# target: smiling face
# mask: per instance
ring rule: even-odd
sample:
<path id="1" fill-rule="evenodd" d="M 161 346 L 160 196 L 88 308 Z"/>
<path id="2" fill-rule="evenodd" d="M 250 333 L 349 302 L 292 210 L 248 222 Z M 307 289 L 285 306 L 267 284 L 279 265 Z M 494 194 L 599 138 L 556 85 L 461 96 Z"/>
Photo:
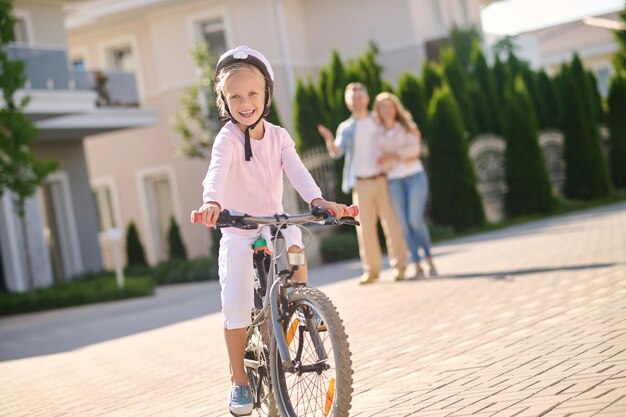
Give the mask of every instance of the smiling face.
<path id="1" fill-rule="evenodd" d="M 345 93 L 345 101 L 348 108 L 354 115 L 359 116 L 367 113 L 367 107 L 369 103 L 369 97 L 367 93 L 364 88 L 360 87 L 351 87 L 349 86 Z"/>
<path id="2" fill-rule="evenodd" d="M 232 116 L 239 125 L 244 127 L 252 125 L 263 115 L 265 99 L 265 81 L 259 70 L 255 71 L 250 67 L 246 67 L 234 72 L 225 80 L 222 92 L 229 109 Z"/>
<path id="3" fill-rule="evenodd" d="M 375 108 L 377 115 L 382 122 L 391 124 L 396 121 L 397 113 L 397 109 L 395 105 L 391 99 L 384 99 L 376 103 Z"/>

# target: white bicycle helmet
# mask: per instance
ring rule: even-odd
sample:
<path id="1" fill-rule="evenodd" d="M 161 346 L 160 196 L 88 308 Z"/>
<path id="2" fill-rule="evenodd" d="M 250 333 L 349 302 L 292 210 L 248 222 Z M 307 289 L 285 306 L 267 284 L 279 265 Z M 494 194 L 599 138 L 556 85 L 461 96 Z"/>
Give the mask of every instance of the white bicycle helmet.
<path id="1" fill-rule="evenodd" d="M 235 63 L 245 63 L 253 65 L 259 69 L 265 78 L 265 96 L 264 109 L 262 114 L 256 122 L 246 128 L 244 133 L 245 141 L 245 158 L 248 162 L 252 156 L 252 152 L 250 144 L 249 130 L 254 128 L 263 118 L 269 114 L 271 97 L 273 92 L 274 76 L 273 70 L 268 60 L 258 51 L 245 46 L 239 46 L 222 54 L 217 63 L 215 75 L 216 79 L 216 84 L 220 73 L 223 69 Z M 221 100 L 223 100 L 225 109 L 229 116 L 229 119 L 234 123 L 235 121 L 231 114 L 226 101 L 222 94 Z"/>

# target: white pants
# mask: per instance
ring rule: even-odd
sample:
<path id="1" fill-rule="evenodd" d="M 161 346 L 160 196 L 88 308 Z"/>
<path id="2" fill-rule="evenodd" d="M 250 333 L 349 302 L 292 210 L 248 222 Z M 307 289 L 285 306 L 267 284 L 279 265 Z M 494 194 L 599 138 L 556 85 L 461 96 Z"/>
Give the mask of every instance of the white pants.
<path id="1" fill-rule="evenodd" d="M 228 329 L 246 328 L 251 322 L 251 314 L 254 302 L 253 293 L 254 289 L 253 266 L 252 256 L 253 252 L 252 245 L 261 234 L 266 241 L 269 249 L 273 251 L 270 232 L 266 226 L 260 229 L 234 233 L 224 230 L 220 242 L 218 263 L 219 277 L 221 288 L 222 311 L 224 318 L 224 327 Z M 286 247 L 297 246 L 303 249 L 301 230 L 296 226 L 289 226 L 281 231 L 285 241 Z"/>

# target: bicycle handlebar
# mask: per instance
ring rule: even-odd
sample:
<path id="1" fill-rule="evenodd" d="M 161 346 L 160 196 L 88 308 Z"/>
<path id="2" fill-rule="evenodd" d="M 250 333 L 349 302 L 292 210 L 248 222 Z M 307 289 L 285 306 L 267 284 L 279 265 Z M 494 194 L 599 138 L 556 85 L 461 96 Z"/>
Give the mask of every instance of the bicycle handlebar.
<path id="1" fill-rule="evenodd" d="M 290 215 L 282 213 L 271 216 L 253 216 L 232 210 L 222 210 L 219 215 L 215 226 L 219 228 L 232 227 L 243 229 L 255 229 L 260 225 L 267 225 L 284 223 L 289 224 L 301 224 L 324 221 L 324 224 L 340 224 L 359 225 L 360 223 L 353 218 L 359 214 L 359 210 L 356 205 L 352 205 L 344 212 L 344 216 L 340 219 L 335 218 L 333 215 L 319 206 L 314 206 L 310 213 Z M 191 214 L 191 223 L 204 223 L 204 213 L 194 210 Z"/>

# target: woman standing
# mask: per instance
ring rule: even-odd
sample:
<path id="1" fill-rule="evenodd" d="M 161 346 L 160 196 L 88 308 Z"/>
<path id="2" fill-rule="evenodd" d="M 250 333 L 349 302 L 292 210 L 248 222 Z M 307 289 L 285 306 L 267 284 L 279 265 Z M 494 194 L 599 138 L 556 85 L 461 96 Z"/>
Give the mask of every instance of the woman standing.
<path id="1" fill-rule="evenodd" d="M 419 248 L 423 249 L 423 256 L 429 268 L 429 276 L 436 276 L 437 272 L 432 260 L 430 235 L 424 217 L 425 207 L 428 195 L 428 180 L 420 159 L 420 132 L 411 115 L 403 106 L 397 96 L 384 91 L 376 96 L 374 106 L 374 111 L 381 125 L 381 129 L 378 139 L 381 152 L 379 163 L 382 169 L 387 172 L 390 192 L 394 205 L 403 228 L 404 235 L 416 268 L 416 277 L 424 277 L 424 271 L 420 263 L 422 258 L 419 253 Z"/>

